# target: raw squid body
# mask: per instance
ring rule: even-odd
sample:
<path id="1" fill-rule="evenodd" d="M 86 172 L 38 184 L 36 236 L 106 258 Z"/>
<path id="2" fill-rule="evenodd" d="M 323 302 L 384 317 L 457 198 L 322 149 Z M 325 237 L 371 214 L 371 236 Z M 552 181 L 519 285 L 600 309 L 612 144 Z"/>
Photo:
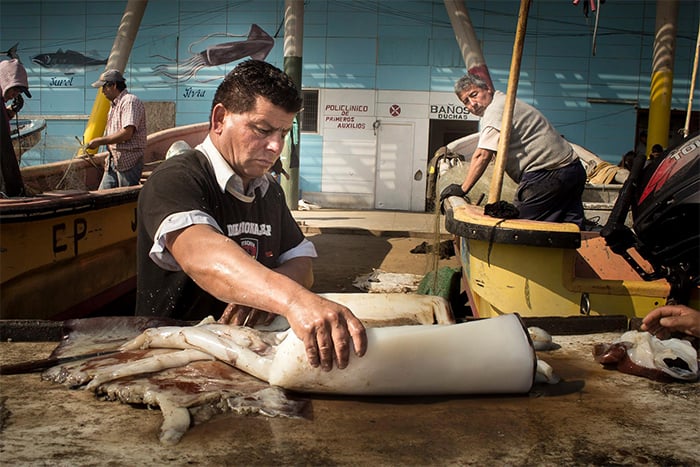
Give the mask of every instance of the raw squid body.
<path id="1" fill-rule="evenodd" d="M 534 381 L 537 358 L 526 331 L 518 315 L 504 315 L 499 317 L 451 325 L 431 325 L 397 326 L 367 329 L 368 351 L 361 359 L 352 354 L 347 369 L 326 372 L 309 366 L 303 343 L 289 330 L 281 333 L 254 330 L 217 324 L 204 324 L 193 327 L 176 328 L 170 327 L 150 329 L 126 345 L 124 349 L 163 347 L 200 350 L 236 367 L 273 385 L 300 392 L 360 395 L 413 395 L 523 393 L 529 391 Z"/>

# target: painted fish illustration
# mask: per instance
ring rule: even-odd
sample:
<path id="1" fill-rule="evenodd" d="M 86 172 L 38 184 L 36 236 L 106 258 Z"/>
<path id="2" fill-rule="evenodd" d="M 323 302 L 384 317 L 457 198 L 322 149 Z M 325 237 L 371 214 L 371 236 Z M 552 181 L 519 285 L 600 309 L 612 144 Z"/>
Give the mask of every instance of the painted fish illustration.
<path id="1" fill-rule="evenodd" d="M 10 59 L 18 59 L 19 61 L 19 57 L 16 51 L 18 47 L 19 43 L 15 43 L 11 48 L 4 52 Z"/>
<path id="2" fill-rule="evenodd" d="M 72 74 L 79 70 L 89 67 L 95 67 L 107 64 L 107 59 L 100 59 L 87 56 L 72 50 L 63 50 L 59 48 L 56 53 L 44 53 L 36 55 L 31 58 L 33 62 L 45 68 L 54 69 L 58 69 L 67 74 Z"/>
<path id="3" fill-rule="evenodd" d="M 274 45 L 274 39 L 256 24 L 252 24 L 246 40 L 222 43 L 212 46 L 197 54 L 192 53 L 192 47 L 202 41 L 217 34 L 209 35 L 194 43 L 190 44 L 189 51 L 193 56 L 186 61 L 180 62 L 160 56 L 174 63 L 159 65 L 153 68 L 154 71 L 171 79 L 179 81 L 186 81 L 195 77 L 198 71 L 202 68 L 226 64 L 248 56 L 254 59 L 261 60 L 265 59 Z"/>

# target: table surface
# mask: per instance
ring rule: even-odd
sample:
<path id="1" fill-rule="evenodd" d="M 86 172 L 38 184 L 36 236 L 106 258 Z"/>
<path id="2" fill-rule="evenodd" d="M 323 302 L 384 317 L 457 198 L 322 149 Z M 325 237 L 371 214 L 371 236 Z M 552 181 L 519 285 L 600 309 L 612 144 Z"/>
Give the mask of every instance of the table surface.
<path id="1" fill-rule="evenodd" d="M 463 464 L 486 465 L 598 464 L 700 465 L 700 383 L 661 383 L 603 368 L 591 357 L 594 344 L 611 342 L 619 332 L 571 336 L 553 336 L 559 349 L 537 353 L 563 380 L 555 385 L 536 385 L 528 395 L 503 396 L 366 398 L 312 396 L 308 419 L 290 419 L 224 414 L 190 429 L 176 446 L 164 446 L 157 441 L 162 413 L 115 402 L 100 401 L 89 391 L 68 389 L 58 384 L 42 381 L 39 374 L 0 376 L 0 455 L 5 465 L 161 465 L 210 464 L 225 465 L 430 465 Z M 57 343 L 37 343 L 1 342 L 0 363 L 13 363 L 47 356 Z"/>

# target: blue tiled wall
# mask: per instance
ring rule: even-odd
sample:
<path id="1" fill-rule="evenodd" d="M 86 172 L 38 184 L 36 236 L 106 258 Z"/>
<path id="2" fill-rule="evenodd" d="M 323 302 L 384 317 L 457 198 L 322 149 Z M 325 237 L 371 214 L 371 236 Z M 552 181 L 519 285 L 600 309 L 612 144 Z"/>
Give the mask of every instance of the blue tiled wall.
<path id="1" fill-rule="evenodd" d="M 613 162 L 634 145 L 637 109 L 629 101 L 648 108 L 656 0 L 606 1 L 601 8 L 595 57 L 592 53 L 594 15 L 584 16 L 582 8 L 562 0 L 539 0 L 531 5 L 517 96 L 537 106 L 569 138 Z M 454 82 L 465 70 L 442 0 L 311 0 L 305 2 L 303 85 L 312 88 L 450 92 Z M 170 80 L 157 72 L 157 65 L 181 63 L 177 72 L 184 72 L 183 63 L 214 45 L 244 39 L 253 22 L 275 37 L 275 45 L 266 60 L 281 67 L 283 62 L 283 28 L 284 0 L 229 1 L 149 0 L 126 72 L 130 90 L 146 101 L 175 101 L 177 125 L 206 121 L 214 91 L 221 77 L 237 62 L 202 67 L 191 80 Z M 89 86 L 103 69 L 103 65 L 79 67 L 71 71 L 43 67 L 31 61 L 32 56 L 70 50 L 92 58 L 107 59 L 127 1 L 1 0 L 0 51 L 18 43 L 18 53 L 28 69 L 34 98 L 26 101 L 24 114 L 54 116 L 84 116 L 89 114 L 97 91 Z M 469 0 L 466 4 L 497 89 L 506 90 L 519 4 L 517 0 Z M 680 0 L 674 74 L 673 109 L 684 110 L 687 105 L 700 5 L 694 0 Z M 302 188 L 312 191 L 320 186 L 321 136 L 304 134 L 302 142 Z M 62 130 L 74 133 L 80 121 L 49 120 L 47 134 L 60 136 Z M 700 90 L 694 94 L 694 110 L 700 108 Z M 592 103 L 592 98 L 619 102 Z"/>

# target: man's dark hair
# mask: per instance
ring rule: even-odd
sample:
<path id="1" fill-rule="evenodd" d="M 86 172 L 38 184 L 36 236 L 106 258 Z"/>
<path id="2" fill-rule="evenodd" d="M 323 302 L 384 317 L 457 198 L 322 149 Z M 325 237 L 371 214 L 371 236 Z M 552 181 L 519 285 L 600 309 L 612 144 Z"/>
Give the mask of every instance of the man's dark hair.
<path id="1" fill-rule="evenodd" d="M 238 113 L 244 113 L 253 109 L 258 96 L 262 96 L 276 106 L 280 107 L 290 113 L 296 113 L 301 110 L 303 101 L 298 89 L 290 77 L 282 71 L 267 62 L 256 60 L 248 60 L 236 66 L 224 79 L 217 89 L 212 104 L 212 109 L 220 102 L 229 112 Z"/>
<path id="2" fill-rule="evenodd" d="M 113 83 L 115 84 L 117 90 L 121 91 L 120 92 L 127 88 L 126 83 L 127 82 L 121 81 L 117 81 Z"/>

